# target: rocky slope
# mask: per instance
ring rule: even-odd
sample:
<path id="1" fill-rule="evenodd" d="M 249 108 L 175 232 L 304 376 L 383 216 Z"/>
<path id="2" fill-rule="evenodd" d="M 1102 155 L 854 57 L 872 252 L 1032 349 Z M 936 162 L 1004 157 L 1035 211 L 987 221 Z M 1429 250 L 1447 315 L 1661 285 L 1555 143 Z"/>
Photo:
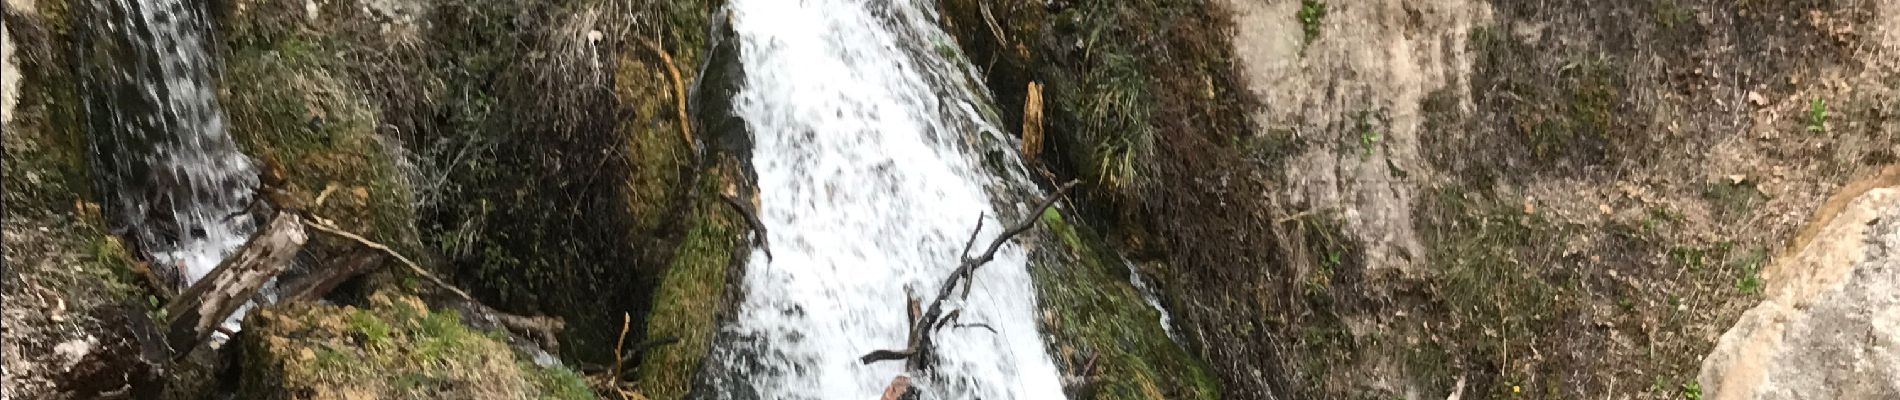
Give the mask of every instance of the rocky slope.
<path id="1" fill-rule="evenodd" d="M 1694 397 L 1704 392 L 1696 373 L 1719 337 L 1764 292 L 1764 270 L 1828 194 L 1897 160 L 1900 128 L 1893 117 L 1900 100 L 1894 6 L 1878 2 L 1743 3 L 1692 1 L 1587 2 L 1235 0 L 1181 3 L 944 1 L 947 21 L 1003 103 L 1021 104 L 1028 82 L 1044 83 L 1044 161 L 1052 175 L 1092 181 L 1080 200 L 1091 224 L 1159 281 L 1186 346 L 1211 364 L 1229 398 Z"/>

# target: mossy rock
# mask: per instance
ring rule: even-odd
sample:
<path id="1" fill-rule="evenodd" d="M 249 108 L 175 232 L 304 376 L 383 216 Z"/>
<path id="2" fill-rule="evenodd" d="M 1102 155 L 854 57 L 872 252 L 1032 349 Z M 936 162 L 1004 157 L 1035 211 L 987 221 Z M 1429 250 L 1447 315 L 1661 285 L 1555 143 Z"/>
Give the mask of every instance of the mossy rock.
<path id="1" fill-rule="evenodd" d="M 1257 282 L 1270 282 L 1279 249 L 1273 224 L 1265 216 L 1282 214 L 1265 198 L 1276 157 L 1284 157 L 1298 143 L 1280 143 L 1254 137 L 1248 115 L 1257 102 L 1246 90 L 1231 46 L 1231 15 L 1220 2 L 1148 2 L 1076 1 L 1055 5 L 1019 0 L 941 0 L 945 26 L 970 58 L 980 65 L 1008 129 L 1015 131 L 1023 120 L 1028 84 L 1041 83 L 1044 148 L 1033 158 L 1059 180 L 1080 179 L 1086 183 L 1074 194 L 1072 221 L 1093 223 L 1117 252 L 1157 266 L 1152 272 L 1169 304 L 1177 308 L 1175 325 L 1184 331 L 1184 348 L 1214 364 L 1243 367 L 1207 371 L 1220 377 L 1221 395 L 1239 398 L 1286 396 L 1278 369 L 1276 338 L 1261 332 L 1275 312 L 1246 297 L 1275 298 Z M 1045 302 L 1081 307 L 1126 296 L 1098 292 L 1044 293 Z M 1036 279 L 1069 279 L 1070 270 L 1051 269 Z M 1107 337 L 1078 328 L 1075 337 Z M 1113 268 L 1095 270 L 1108 276 L 1127 276 Z M 1187 383 L 1180 387 L 1210 388 L 1215 385 Z"/>
<path id="2" fill-rule="evenodd" d="M 65 1 L 40 1 L 31 9 L 7 9 L 4 16 L 9 38 L 14 46 L 12 57 L 21 77 L 15 94 L 17 102 L 4 129 L 4 169 L 5 199 L 10 213 L 33 212 L 44 210 L 71 210 L 76 200 L 94 201 L 89 140 L 85 133 L 80 98 L 73 68 L 72 35 L 69 31 L 71 13 Z"/>
<path id="3" fill-rule="evenodd" d="M 483 399 L 591 399 L 596 397 L 579 375 L 566 369 L 540 367 L 519 359 L 497 334 L 468 329 L 453 311 L 431 311 L 418 298 L 380 293 L 371 296 L 367 309 L 298 302 L 268 306 L 249 314 L 241 343 L 246 361 L 238 397 L 254 399 L 433 398 Z"/>
<path id="4" fill-rule="evenodd" d="M 745 262 L 747 253 L 743 235 L 748 229 L 739 215 L 721 203 L 719 191 L 731 183 L 735 172 L 728 168 L 710 168 L 694 194 L 696 200 L 690 230 L 677 249 L 673 260 L 652 298 L 654 306 L 646 321 L 645 336 L 650 339 L 671 338 L 679 342 L 656 348 L 643 355 L 637 371 L 636 383 L 641 392 L 652 399 L 683 399 L 694 384 L 697 372 L 711 349 L 721 316 L 727 314 L 728 284 L 739 264 Z"/>
<path id="5" fill-rule="evenodd" d="M 280 171 L 289 181 L 288 189 L 296 204 L 350 231 L 392 246 L 405 254 L 422 255 L 415 230 L 411 189 L 397 168 L 398 156 L 388 146 L 392 141 L 377 134 L 378 114 L 371 104 L 327 65 L 338 61 L 320 58 L 325 52 L 305 47 L 315 45 L 293 40 L 274 48 L 240 50 L 228 60 L 219 95 L 227 113 L 229 132 L 247 154 L 264 161 L 257 168 Z M 320 259 L 335 256 L 346 243 L 319 242 L 310 248 Z"/>
<path id="6" fill-rule="evenodd" d="M 1079 375 L 1093 361 L 1092 385 L 1068 393 L 1073 398 L 1115 399 L 1212 399 L 1220 397 L 1218 383 L 1203 364 L 1173 342 L 1161 326 L 1160 316 L 1129 281 L 1130 271 L 1119 257 L 1103 246 L 1097 237 L 1081 227 L 1073 225 L 1057 209 L 1049 209 L 1039 217 L 1047 232 L 1030 266 L 1044 312 L 1043 328 L 1051 336 L 1052 352 L 1067 375 Z"/>

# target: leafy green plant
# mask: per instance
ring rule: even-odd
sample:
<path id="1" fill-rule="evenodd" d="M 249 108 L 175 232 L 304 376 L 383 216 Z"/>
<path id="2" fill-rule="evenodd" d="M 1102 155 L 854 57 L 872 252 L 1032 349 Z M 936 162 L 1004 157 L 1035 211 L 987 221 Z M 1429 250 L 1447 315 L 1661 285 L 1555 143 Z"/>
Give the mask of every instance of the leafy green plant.
<path id="1" fill-rule="evenodd" d="M 1693 271 L 1699 270 L 1706 265 L 1706 260 L 1709 255 L 1705 249 L 1692 246 L 1677 246 L 1669 251 L 1669 257 L 1675 264 L 1686 268 Z"/>
<path id="2" fill-rule="evenodd" d="M 1359 143 L 1362 150 L 1362 158 L 1371 156 L 1376 146 L 1383 138 L 1382 134 L 1377 130 L 1373 129 L 1373 125 L 1369 122 L 1370 112 L 1363 111 L 1358 114 L 1356 127 L 1358 132 Z"/>
<path id="3" fill-rule="evenodd" d="M 1321 32 L 1321 24 L 1327 13 L 1327 6 L 1324 2 L 1317 0 L 1303 0 L 1300 9 L 1296 15 L 1303 28 L 1304 38 L 1303 44 L 1309 44 L 1318 38 Z"/>
<path id="4" fill-rule="evenodd" d="M 1820 97 L 1815 97 L 1811 99 L 1808 113 L 1807 130 L 1811 132 L 1822 132 L 1826 130 L 1826 124 L 1828 117 L 1828 113 L 1826 101 Z"/>
<path id="5" fill-rule="evenodd" d="M 391 342 L 393 330 L 388 323 L 366 311 L 357 310 L 349 314 L 347 322 L 353 331 L 360 333 L 369 344 L 376 345 L 383 345 Z"/>
<path id="6" fill-rule="evenodd" d="M 1698 382 L 1690 382 L 1681 385 L 1681 394 L 1684 399 L 1691 400 L 1702 400 L 1702 391 Z"/>
<path id="7" fill-rule="evenodd" d="M 1760 277 L 1760 269 L 1767 257 L 1764 251 L 1758 249 L 1751 252 L 1736 262 L 1738 273 L 1734 286 L 1737 290 L 1751 294 L 1761 293 L 1762 281 Z"/>

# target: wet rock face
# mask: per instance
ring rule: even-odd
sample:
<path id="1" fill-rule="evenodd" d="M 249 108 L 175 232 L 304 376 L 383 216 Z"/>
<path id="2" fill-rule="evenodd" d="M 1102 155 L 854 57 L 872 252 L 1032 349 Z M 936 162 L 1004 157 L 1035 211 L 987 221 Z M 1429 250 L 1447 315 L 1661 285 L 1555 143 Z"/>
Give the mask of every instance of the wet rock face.
<path id="1" fill-rule="evenodd" d="M 1900 398 L 1900 298 L 1892 294 L 1900 291 L 1900 186 L 1870 190 L 1853 201 L 1812 238 L 1765 275 L 1769 281 L 1768 298 L 1745 314 L 1723 337 L 1703 364 L 1700 380 L 1704 393 L 1714 399 L 1872 398 Z"/>

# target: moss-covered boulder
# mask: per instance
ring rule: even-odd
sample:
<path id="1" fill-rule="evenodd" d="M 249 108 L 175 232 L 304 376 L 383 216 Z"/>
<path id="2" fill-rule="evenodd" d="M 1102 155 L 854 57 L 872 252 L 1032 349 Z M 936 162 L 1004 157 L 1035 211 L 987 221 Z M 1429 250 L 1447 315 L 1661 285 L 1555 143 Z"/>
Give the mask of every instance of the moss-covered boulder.
<path id="1" fill-rule="evenodd" d="M 291 39 L 263 48 L 237 48 L 227 60 L 220 96 L 226 110 L 229 132 L 247 154 L 264 161 L 257 167 L 287 178 L 291 203 L 332 221 L 344 229 L 394 247 L 406 254 L 423 255 L 415 227 L 412 187 L 396 166 L 401 161 L 397 140 L 376 132 L 382 121 L 380 113 L 336 65 L 346 61 L 330 58 L 327 44 Z M 356 244 L 322 239 L 309 249 L 320 260 L 335 257 Z"/>
<path id="2" fill-rule="evenodd" d="M 719 322 L 728 314 L 733 294 L 728 293 L 728 282 L 737 278 L 746 257 L 744 234 L 748 229 L 742 218 L 718 198 L 720 190 L 733 184 L 738 172 L 730 168 L 737 163 L 725 163 L 727 168 L 709 168 L 704 179 L 693 194 L 696 198 L 688 233 L 680 243 L 674 258 L 653 295 L 653 308 L 648 317 L 644 336 L 653 340 L 665 338 L 678 340 L 672 344 L 657 348 L 644 354 L 638 366 L 635 382 L 642 393 L 652 399 L 681 399 L 692 389 L 697 373 L 710 351 Z"/>
<path id="3" fill-rule="evenodd" d="M 75 79 L 72 24 L 73 12 L 65 1 L 41 1 L 28 8 L 8 7 L 2 15 L 10 48 L 6 58 L 7 105 L 4 135 L 4 182 L 6 189 L 3 195 L 11 215 L 48 210 L 70 211 L 75 200 L 92 200 L 92 180 L 89 139 L 85 134 L 82 107 Z"/>
<path id="4" fill-rule="evenodd" d="M 575 372 L 559 368 L 543 368 L 518 358 L 498 334 L 472 330 L 464 326 L 456 312 L 431 310 L 415 297 L 380 293 L 370 296 L 367 308 L 301 303 L 276 304 L 253 312 L 245 321 L 246 331 L 242 341 L 245 365 L 239 397 L 257 399 L 457 398 L 462 399 L 592 399 L 595 395 Z"/>
<path id="5" fill-rule="evenodd" d="M 1122 258 L 1104 246 L 1099 237 L 1082 226 L 1074 225 L 1060 210 L 1051 208 L 1038 217 L 1045 230 L 1036 237 L 1035 251 L 1029 269 L 1036 283 L 1039 303 L 1046 309 L 1041 326 L 1051 337 L 1052 353 L 1066 374 L 1082 379 L 1080 384 L 1070 385 L 1068 394 L 1073 398 L 1116 399 L 1210 399 L 1219 398 L 1219 383 L 1202 362 L 1169 339 L 1160 315 L 1131 283 L 1131 270 Z"/>

